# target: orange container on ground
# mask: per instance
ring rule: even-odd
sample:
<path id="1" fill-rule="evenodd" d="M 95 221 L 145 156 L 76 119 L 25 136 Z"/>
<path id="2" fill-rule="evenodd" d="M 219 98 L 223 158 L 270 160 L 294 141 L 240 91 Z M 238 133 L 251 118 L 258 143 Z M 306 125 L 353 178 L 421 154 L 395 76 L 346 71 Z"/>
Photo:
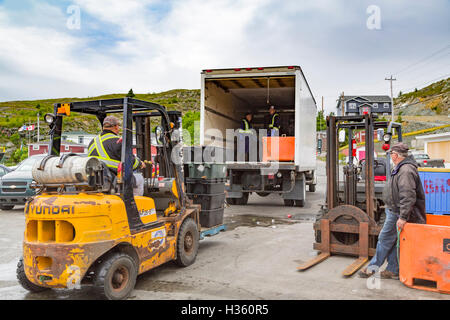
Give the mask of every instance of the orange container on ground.
<path id="1" fill-rule="evenodd" d="M 263 162 L 272 161 L 294 161 L 295 157 L 295 137 L 262 137 L 263 158 Z"/>
<path id="2" fill-rule="evenodd" d="M 406 285 L 413 288 L 450 294 L 450 215 L 433 215 L 427 214 L 427 224 L 419 224 L 407 223 L 400 235 L 400 281 Z"/>

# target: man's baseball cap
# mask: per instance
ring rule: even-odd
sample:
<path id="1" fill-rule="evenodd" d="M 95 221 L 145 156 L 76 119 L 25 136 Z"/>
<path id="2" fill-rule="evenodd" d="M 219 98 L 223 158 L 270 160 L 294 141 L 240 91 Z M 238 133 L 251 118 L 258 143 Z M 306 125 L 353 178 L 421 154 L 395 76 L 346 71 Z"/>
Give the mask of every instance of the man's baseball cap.
<path id="1" fill-rule="evenodd" d="M 106 127 L 113 127 L 120 124 L 119 120 L 117 118 L 113 116 L 107 116 L 104 120 L 103 122 L 103 126 Z"/>
<path id="2" fill-rule="evenodd" d="M 389 151 L 390 152 L 395 151 L 393 152 L 404 153 L 408 153 L 409 148 L 406 144 L 402 142 L 398 142 L 398 143 L 392 145 Z"/>
<path id="3" fill-rule="evenodd" d="M 246 116 L 249 115 L 253 115 L 251 111 L 249 109 L 245 114 Z"/>

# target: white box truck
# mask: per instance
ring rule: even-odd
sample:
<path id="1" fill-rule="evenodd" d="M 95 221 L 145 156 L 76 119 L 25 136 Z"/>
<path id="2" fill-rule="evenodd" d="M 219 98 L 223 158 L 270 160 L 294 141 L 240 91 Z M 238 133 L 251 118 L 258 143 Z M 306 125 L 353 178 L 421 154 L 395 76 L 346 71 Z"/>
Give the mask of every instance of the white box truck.
<path id="1" fill-rule="evenodd" d="M 249 194 L 254 192 L 261 196 L 266 196 L 271 193 L 279 194 L 283 199 L 286 206 L 304 206 L 306 195 L 306 184 L 311 192 L 315 192 L 316 148 L 316 102 L 300 66 L 284 66 L 280 67 L 266 67 L 219 69 L 206 69 L 201 72 L 201 86 L 200 145 L 205 146 L 227 147 L 225 159 L 228 173 L 228 182 L 226 187 L 228 203 L 243 205 L 247 203 Z M 250 111 L 253 115 L 252 125 L 258 142 L 257 157 L 252 159 L 242 159 L 242 153 L 238 152 L 237 133 L 245 116 Z M 267 138 L 266 130 L 270 121 L 269 108 L 274 105 L 281 124 L 277 137 Z M 267 148 L 272 149 L 279 158 L 267 157 Z M 272 141 L 270 146 L 268 139 Z"/>

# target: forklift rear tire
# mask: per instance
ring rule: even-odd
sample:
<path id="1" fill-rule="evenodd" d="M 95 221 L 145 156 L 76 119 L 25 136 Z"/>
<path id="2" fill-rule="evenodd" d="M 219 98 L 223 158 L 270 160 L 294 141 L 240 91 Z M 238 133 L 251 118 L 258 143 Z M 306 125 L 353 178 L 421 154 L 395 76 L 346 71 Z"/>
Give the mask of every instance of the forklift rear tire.
<path id="1" fill-rule="evenodd" d="M 178 235 L 177 244 L 177 258 L 175 261 L 178 265 L 182 267 L 186 267 L 194 263 L 198 252 L 199 242 L 199 232 L 196 222 L 191 218 L 186 218 L 182 224 L 179 231 Z"/>
<path id="2" fill-rule="evenodd" d="M 304 207 L 305 203 L 303 198 L 302 200 L 295 200 L 295 206 L 298 207 Z"/>
<path id="3" fill-rule="evenodd" d="M 0 209 L 3 210 L 12 210 L 14 207 L 14 205 L 0 205 Z"/>
<path id="4" fill-rule="evenodd" d="M 128 298 L 135 286 L 137 275 L 137 267 L 133 258 L 124 253 L 114 252 L 115 253 L 108 254 L 98 267 L 95 276 L 93 286 L 95 291 L 105 298 L 111 300 L 119 300 Z"/>
<path id="5" fill-rule="evenodd" d="M 290 199 L 284 199 L 284 205 L 286 206 L 293 207 L 294 205 L 294 200 Z"/>
<path id="6" fill-rule="evenodd" d="M 21 286 L 25 289 L 31 292 L 36 293 L 45 291 L 50 290 L 50 288 L 44 287 L 39 286 L 31 282 L 27 277 L 25 273 L 23 259 L 21 257 L 17 265 L 16 274 L 17 279 Z"/>
<path id="7" fill-rule="evenodd" d="M 314 184 L 310 184 L 308 188 L 309 192 L 315 192 L 316 190 L 316 185 Z"/>

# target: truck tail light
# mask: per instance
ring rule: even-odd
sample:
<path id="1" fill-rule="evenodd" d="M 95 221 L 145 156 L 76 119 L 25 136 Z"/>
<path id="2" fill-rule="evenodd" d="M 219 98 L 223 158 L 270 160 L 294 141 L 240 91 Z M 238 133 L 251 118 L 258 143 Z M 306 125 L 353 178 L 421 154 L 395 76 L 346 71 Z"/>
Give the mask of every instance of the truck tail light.
<path id="1" fill-rule="evenodd" d="M 288 69 L 294 69 L 294 66 L 288 66 Z"/>
<path id="2" fill-rule="evenodd" d="M 427 160 L 424 160 L 423 163 L 426 164 L 427 164 Z"/>
<path id="3" fill-rule="evenodd" d="M 233 70 L 235 71 L 241 71 L 241 69 L 240 68 L 236 68 L 236 69 Z"/>
<path id="4" fill-rule="evenodd" d="M 262 67 L 258 67 L 257 70 L 264 70 L 264 68 Z"/>

